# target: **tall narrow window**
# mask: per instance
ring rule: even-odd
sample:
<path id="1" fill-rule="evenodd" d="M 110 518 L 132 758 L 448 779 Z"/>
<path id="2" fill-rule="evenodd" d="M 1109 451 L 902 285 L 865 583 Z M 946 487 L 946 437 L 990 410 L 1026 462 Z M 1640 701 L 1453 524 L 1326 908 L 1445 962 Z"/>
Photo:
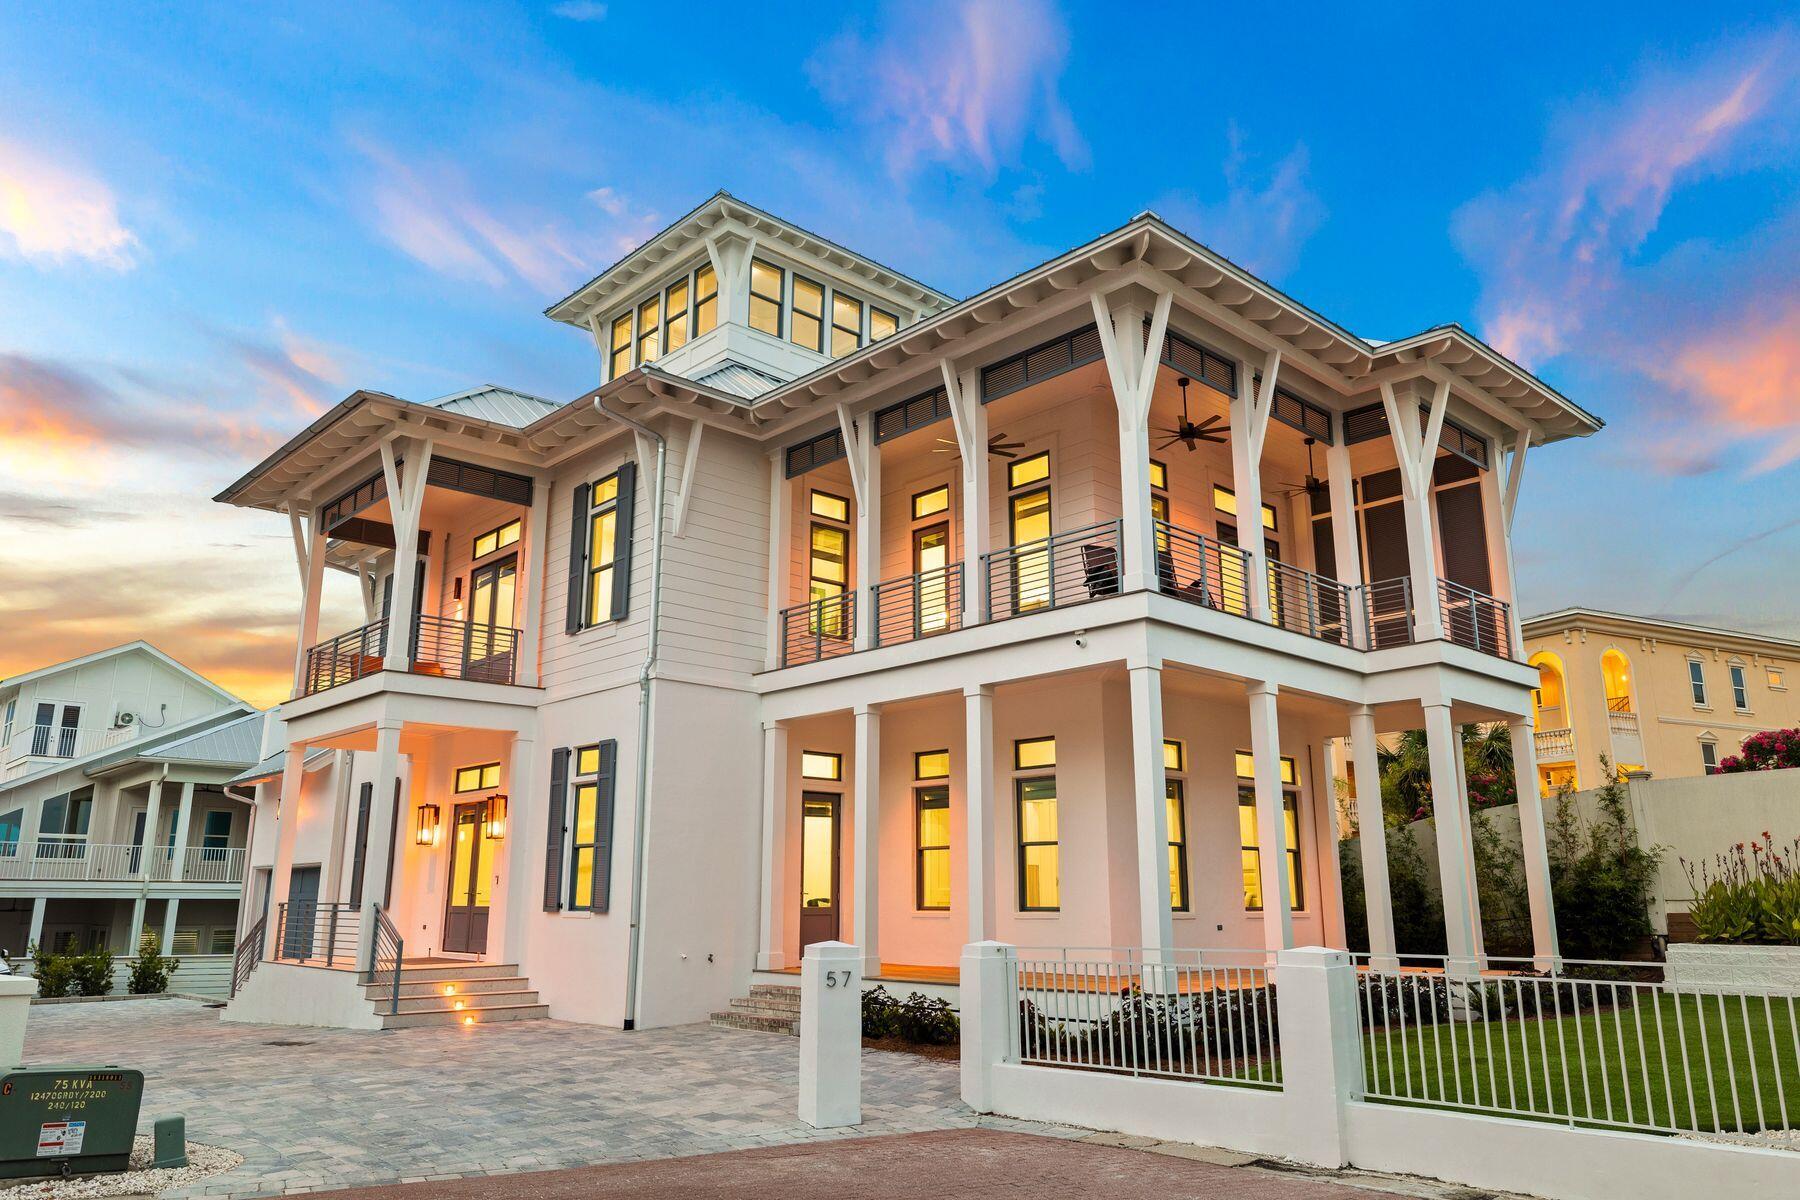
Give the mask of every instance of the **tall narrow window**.
<path id="1" fill-rule="evenodd" d="M 760 260 L 752 260 L 750 277 L 749 320 L 751 327 L 775 337 L 782 336 L 783 270 Z"/>
<path id="2" fill-rule="evenodd" d="M 629 370 L 632 365 L 631 353 L 632 347 L 632 315 L 628 313 L 615 319 L 612 325 L 609 379 L 617 379 Z"/>
<path id="3" fill-rule="evenodd" d="M 794 343 L 815 351 L 823 351 L 824 286 L 795 274 L 792 287 L 792 307 L 789 338 Z"/>
<path id="4" fill-rule="evenodd" d="M 637 311 L 637 325 L 638 363 L 643 364 L 654 362 L 661 354 L 660 296 L 653 296 L 641 304 Z"/>
<path id="5" fill-rule="evenodd" d="M 1238 751 L 1236 758 L 1239 789 L 1240 858 L 1246 911 L 1260 911 L 1265 906 L 1260 864 L 1260 846 L 1255 791 L 1253 780 L 1254 760 L 1250 752 Z M 1288 879 L 1292 909 L 1297 911 L 1305 908 L 1301 865 L 1298 814 L 1297 768 L 1294 758 L 1283 757 L 1280 761 Z"/>
<path id="6" fill-rule="evenodd" d="M 862 316 L 863 306 L 859 300 L 834 291 L 832 301 L 831 353 L 833 357 L 840 357 L 853 352 L 861 346 Z"/>
<path id="7" fill-rule="evenodd" d="M 1168 862 L 1171 908 L 1179 913 L 1189 911 L 1188 864 L 1185 815 L 1185 781 L 1179 773 L 1184 772 L 1185 760 L 1183 743 L 1167 739 L 1164 743 L 1165 774 L 1166 780 L 1165 791 L 1167 811 Z"/>
<path id="8" fill-rule="evenodd" d="M 569 864 L 569 907 L 573 910 L 588 910 L 593 907 L 600 833 L 599 808 L 599 792 L 600 751 L 598 745 L 577 748 L 572 795 L 571 842 Z"/>
<path id="9" fill-rule="evenodd" d="M 709 264 L 699 268 L 694 275 L 694 321 L 693 334 L 697 337 L 713 330 L 717 326 L 718 309 L 716 273 Z"/>
<path id="10" fill-rule="evenodd" d="M 1704 775 L 1712 775 L 1717 773 L 1717 745 L 1714 741 L 1703 739 L 1699 742 Z"/>
<path id="11" fill-rule="evenodd" d="M 925 785 L 915 788 L 916 818 L 916 907 L 922 911 L 945 911 L 951 906 L 949 790 L 947 784 L 931 781 L 944 779 L 948 772 L 948 751 L 932 751 L 915 754 L 915 781 Z"/>
<path id="12" fill-rule="evenodd" d="M 1695 706 L 1704 707 L 1707 703 L 1707 696 L 1702 661 L 1698 658 L 1689 658 L 1688 663 L 1692 702 Z"/>
<path id="13" fill-rule="evenodd" d="M 685 277 L 669 287 L 665 294 L 664 306 L 665 318 L 665 351 L 672 352 L 685 344 L 689 337 L 689 283 Z"/>
<path id="14" fill-rule="evenodd" d="M 1043 452 L 1008 465 L 1008 482 L 1014 493 L 1008 498 L 1010 544 L 1015 548 L 1010 560 L 1010 569 L 1013 612 L 1019 613 L 1054 605 L 1052 552 L 1047 540 L 1052 534 L 1051 490 L 1047 483 L 1050 467 L 1049 452 Z"/>
<path id="15" fill-rule="evenodd" d="M 847 587 L 848 531 L 840 527 L 815 521 L 811 528 L 809 595 L 811 631 L 831 637 L 845 637 L 846 625 L 843 598 Z"/>
<path id="16" fill-rule="evenodd" d="M 869 321 L 871 342 L 881 340 L 897 332 L 898 320 L 896 316 L 871 306 Z"/>
<path id="17" fill-rule="evenodd" d="M 1750 710 L 1745 671 L 1743 664 L 1734 663 L 1729 666 L 1729 675 L 1732 689 L 1734 706 L 1736 710 L 1742 712 Z"/>
<path id="18" fill-rule="evenodd" d="M 1059 856 L 1056 777 L 1049 775 L 1015 779 L 1018 839 L 1019 905 L 1021 911 L 1057 911 L 1060 906 L 1059 881 Z"/>
<path id="19" fill-rule="evenodd" d="M 596 625 L 610 619 L 614 576 L 619 539 L 617 530 L 619 478 L 616 473 L 596 483 L 592 490 L 589 536 L 589 558 L 588 625 Z"/>

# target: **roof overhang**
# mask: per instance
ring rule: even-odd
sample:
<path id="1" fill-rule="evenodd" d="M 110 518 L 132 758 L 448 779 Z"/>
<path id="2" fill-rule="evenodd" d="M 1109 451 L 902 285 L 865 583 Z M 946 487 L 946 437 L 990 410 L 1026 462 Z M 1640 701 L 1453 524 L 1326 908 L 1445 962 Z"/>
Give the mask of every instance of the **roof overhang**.
<path id="1" fill-rule="evenodd" d="M 1696 641 L 1733 643 L 1769 657 L 1800 659 L 1800 641 L 1782 637 L 1643 616 L 1579 607 L 1570 607 L 1524 619 L 1520 628 L 1526 638 L 1545 637 L 1577 629 L 1605 631 L 1636 638 L 1689 644 Z"/>

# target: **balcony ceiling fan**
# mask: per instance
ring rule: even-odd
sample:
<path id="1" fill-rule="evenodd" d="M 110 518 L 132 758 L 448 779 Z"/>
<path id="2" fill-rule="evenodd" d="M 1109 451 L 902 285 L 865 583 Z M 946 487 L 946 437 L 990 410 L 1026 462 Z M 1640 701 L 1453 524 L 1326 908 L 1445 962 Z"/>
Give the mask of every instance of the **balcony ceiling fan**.
<path id="1" fill-rule="evenodd" d="M 1009 440 L 1008 435 L 1001 431 L 991 435 L 988 442 L 988 450 L 989 454 L 1006 459 L 1013 459 L 1024 446 L 1023 442 Z M 939 445 L 933 449 L 935 453 L 958 453 L 960 448 L 954 439 L 938 438 Z"/>
<path id="2" fill-rule="evenodd" d="M 1308 437 L 1303 440 L 1307 450 L 1307 472 L 1302 482 L 1288 486 L 1280 493 L 1285 496 L 1295 496 L 1303 493 L 1311 497 L 1324 496 L 1328 490 L 1328 484 L 1314 474 L 1313 449 L 1316 439 Z"/>
<path id="3" fill-rule="evenodd" d="M 1177 380 L 1182 396 L 1182 409 L 1180 421 L 1175 428 L 1153 428 L 1154 433 L 1165 435 L 1166 440 L 1155 448 L 1162 451 L 1178 441 L 1185 444 L 1189 452 L 1193 452 L 1201 441 L 1222 444 L 1228 440 L 1222 419 L 1216 415 L 1209 415 L 1202 422 L 1196 423 L 1189 418 L 1187 395 L 1191 380 L 1184 376 Z"/>

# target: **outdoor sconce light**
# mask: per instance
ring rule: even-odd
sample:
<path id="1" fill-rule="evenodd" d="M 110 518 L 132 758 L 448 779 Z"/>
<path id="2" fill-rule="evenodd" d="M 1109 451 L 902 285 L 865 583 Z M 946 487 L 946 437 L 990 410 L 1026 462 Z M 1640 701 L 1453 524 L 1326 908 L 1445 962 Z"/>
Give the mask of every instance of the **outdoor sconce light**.
<path id="1" fill-rule="evenodd" d="M 488 840 L 502 840 L 506 834 L 508 799 L 507 794 L 497 793 L 490 797 L 487 803 L 485 833 Z"/>
<path id="2" fill-rule="evenodd" d="M 439 826 L 439 805 L 429 803 L 418 806 L 415 836 L 416 844 L 422 846 L 433 846 L 437 845 Z"/>

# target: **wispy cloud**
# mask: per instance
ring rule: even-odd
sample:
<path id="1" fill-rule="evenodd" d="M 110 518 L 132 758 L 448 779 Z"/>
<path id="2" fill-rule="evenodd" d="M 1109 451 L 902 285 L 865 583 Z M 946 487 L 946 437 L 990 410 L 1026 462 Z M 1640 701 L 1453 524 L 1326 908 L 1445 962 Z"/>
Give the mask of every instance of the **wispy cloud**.
<path id="1" fill-rule="evenodd" d="M 0 258 L 13 257 L 38 265 L 59 265 L 74 258 L 118 271 L 132 267 L 140 250 L 137 237 L 122 223 L 115 194 L 107 184 L 76 164 L 58 160 L 46 152 L 0 137 Z"/>
<path id="2" fill-rule="evenodd" d="M 266 395 L 285 401 L 300 415 L 315 416 L 323 411 L 332 392 L 342 390 L 349 378 L 341 350 L 292 332 L 285 320 L 276 317 L 272 341 L 234 332 L 218 335 L 233 357 Z"/>
<path id="3" fill-rule="evenodd" d="M 1016 157 L 1029 135 L 1048 144 L 1066 167 L 1085 167 L 1089 151 L 1058 88 L 1069 50 L 1069 33 L 1061 14 L 1049 0 L 932 0 L 928 3 L 892 6 L 881 30 L 872 38 L 852 29 L 830 41 L 808 64 L 814 83 L 827 98 L 880 136 L 890 172 L 902 177 L 931 162 L 958 168 L 974 166 L 990 177 Z"/>
<path id="4" fill-rule="evenodd" d="M 1266 167 L 1251 161 L 1241 129 L 1233 121 L 1228 127 L 1229 152 L 1223 164 L 1225 192 L 1219 199 L 1202 200 L 1190 192 L 1171 193 L 1153 206 L 1172 223 L 1248 269 L 1265 276 L 1280 276 L 1293 266 L 1303 246 L 1325 221 L 1325 206 L 1308 184 L 1309 154 L 1305 144 L 1296 144 L 1283 157 Z"/>
<path id="5" fill-rule="evenodd" d="M 193 431 L 148 407 L 129 402 L 113 388 L 69 364 L 52 359 L 18 354 L 0 354 L 0 442 L 23 455 L 75 456 L 122 449 L 178 445 L 192 440 Z"/>
<path id="6" fill-rule="evenodd" d="M 1800 281 L 1789 281 L 1792 292 L 1765 298 L 1747 311 L 1735 311 L 1714 327 L 1692 331 L 1688 338 L 1675 343 L 1673 354 L 1645 357 L 1645 371 L 1694 400 L 1736 436 L 1758 438 L 1759 447 L 1754 464 L 1755 470 L 1770 470 L 1800 459 Z"/>

